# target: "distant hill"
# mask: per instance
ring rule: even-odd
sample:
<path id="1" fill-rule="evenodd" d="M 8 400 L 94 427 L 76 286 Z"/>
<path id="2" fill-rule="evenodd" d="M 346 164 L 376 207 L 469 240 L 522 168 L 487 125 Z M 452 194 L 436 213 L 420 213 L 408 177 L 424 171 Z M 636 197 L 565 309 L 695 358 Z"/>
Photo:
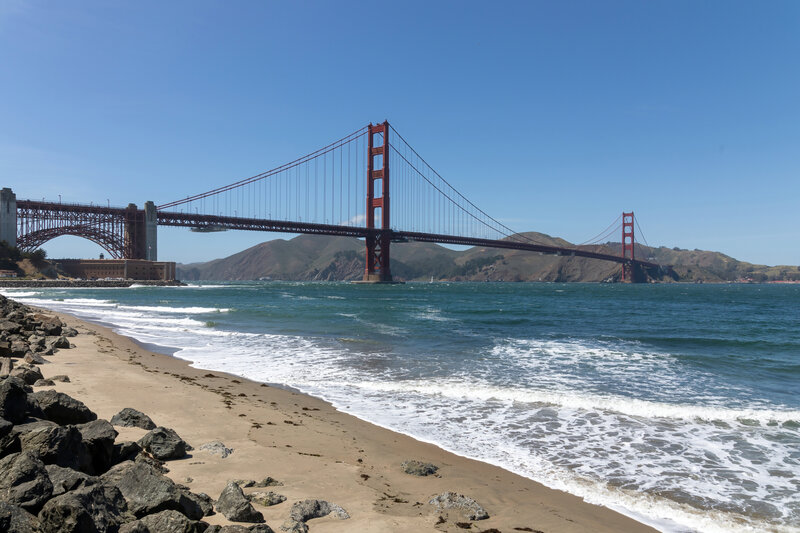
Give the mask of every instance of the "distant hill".
<path id="1" fill-rule="evenodd" d="M 472 248 L 458 252 L 435 244 L 413 242 L 392 244 L 392 275 L 399 280 L 509 281 L 569 281 L 596 282 L 619 279 L 621 267 L 616 263 L 576 257 L 541 255 L 533 252 L 487 248 Z M 185 281 L 198 280 L 250 280 L 264 278 L 279 280 L 358 280 L 364 275 L 364 242 L 356 238 L 302 235 L 289 240 L 277 239 L 260 244 L 228 257 L 201 263 L 179 264 L 177 268 L 178 278 Z M 636 244 L 636 257 L 665 265 L 673 265 L 674 274 L 659 281 L 693 281 L 716 282 L 746 280 L 759 281 L 800 280 L 800 267 L 792 266 L 771 267 L 741 262 L 717 252 L 647 247 Z M 523 235 L 542 244 L 571 246 L 567 241 L 540 233 L 530 232 Z M 617 255 L 621 254 L 621 243 L 608 243 L 592 247 L 595 251 Z"/>

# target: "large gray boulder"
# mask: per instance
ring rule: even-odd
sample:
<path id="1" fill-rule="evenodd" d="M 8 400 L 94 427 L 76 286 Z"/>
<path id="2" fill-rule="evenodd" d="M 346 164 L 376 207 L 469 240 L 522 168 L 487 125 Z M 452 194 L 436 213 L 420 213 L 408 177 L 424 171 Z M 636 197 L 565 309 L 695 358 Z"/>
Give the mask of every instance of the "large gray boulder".
<path id="1" fill-rule="evenodd" d="M 157 459 L 161 460 L 176 459 L 184 457 L 186 452 L 190 448 L 184 440 L 172 429 L 159 426 L 149 432 L 138 441 L 138 444 Z"/>
<path id="2" fill-rule="evenodd" d="M 57 423 L 47 420 L 43 420 L 32 418 L 28 418 L 25 422 L 14 425 L 12 432 L 18 435 L 22 435 L 24 434 L 42 427 L 59 427 Z"/>
<path id="3" fill-rule="evenodd" d="M 0 417 L 15 424 L 23 421 L 26 417 L 28 409 L 28 403 L 27 394 L 24 381 L 17 377 L 7 377 L 0 380 Z"/>
<path id="4" fill-rule="evenodd" d="M 63 393 L 52 390 L 45 390 L 31 394 L 30 397 L 42 412 L 42 418 L 61 424 L 80 424 L 92 421 L 97 419 L 96 414 L 91 411 L 81 402 Z"/>
<path id="5" fill-rule="evenodd" d="M 76 426 L 91 457 L 93 469 L 95 473 L 102 473 L 108 470 L 113 464 L 115 450 L 114 443 L 118 433 L 108 421 L 100 419 Z"/>
<path id="6" fill-rule="evenodd" d="M 57 496 L 73 490 L 99 483 L 99 478 L 95 477 L 74 469 L 60 466 L 54 464 L 45 466 L 47 472 L 53 486 L 53 496 Z"/>
<path id="7" fill-rule="evenodd" d="M 13 369 L 10 374 L 12 376 L 17 377 L 23 381 L 28 385 L 32 385 L 40 379 L 44 379 L 40 369 L 34 365 L 26 364 L 21 364 Z"/>
<path id="8" fill-rule="evenodd" d="M 229 483 L 222 492 L 216 503 L 216 509 L 231 521 L 238 522 L 260 523 L 265 521 L 262 514 L 255 510 L 244 494 L 240 486 L 235 483 Z"/>
<path id="9" fill-rule="evenodd" d="M 99 483 L 62 494 L 52 499 L 46 503 L 39 514 L 40 526 L 42 533 L 81 533 L 108 532 L 115 533 L 119 530 L 119 526 L 130 519 L 127 510 L 126 502 L 118 488 L 112 485 Z"/>
<path id="10" fill-rule="evenodd" d="M 119 533 L 203 533 L 208 527 L 207 523 L 191 520 L 179 512 L 171 510 L 161 511 L 161 512 L 146 516 L 138 520 L 125 524 L 120 528 Z"/>
<path id="11" fill-rule="evenodd" d="M 19 452 L 0 459 L 0 500 L 19 506 L 31 512 L 37 511 L 52 495 L 53 487 L 43 463 L 36 455 L 30 452 Z"/>
<path id="12" fill-rule="evenodd" d="M 13 360 L 9 357 L 0 357 L 0 378 L 5 377 L 9 375 L 13 369 Z M 8 343 L 0 340 L 0 355 L 10 355 L 10 349 L 7 345 Z"/>
<path id="13" fill-rule="evenodd" d="M 36 353 L 32 352 L 27 352 L 24 356 L 24 361 L 29 364 L 40 365 L 48 363 L 42 356 Z M 35 384 L 44 380 L 40 378 L 35 381 L 32 385 L 37 385 Z"/>
<path id="14" fill-rule="evenodd" d="M 148 465 L 159 473 L 164 474 L 169 473 L 170 469 L 165 466 L 165 462 L 154 458 L 150 455 L 146 453 L 140 453 L 132 460 L 137 463 L 143 463 Z"/>
<path id="15" fill-rule="evenodd" d="M 38 533 L 38 519 L 32 514 L 18 506 L 4 501 L 0 501 L 0 531 L 6 532 L 23 533 Z"/>
<path id="16" fill-rule="evenodd" d="M 46 336 L 60 336 L 62 332 L 62 322 L 56 317 L 41 315 L 35 315 L 34 320 L 40 323 L 37 328 Z"/>
<path id="17" fill-rule="evenodd" d="M 45 464 L 54 464 L 64 467 L 73 468 L 93 475 L 92 459 L 82 439 L 80 431 L 74 426 L 62 426 L 39 422 L 23 426 L 34 426 L 31 430 L 20 433 L 19 437 L 21 449 L 25 451 L 30 451 L 38 455 Z"/>
<path id="18" fill-rule="evenodd" d="M 31 349 L 27 341 L 22 339 L 11 341 L 10 346 L 11 355 L 18 358 L 23 356 Z"/>
<path id="19" fill-rule="evenodd" d="M 466 520 L 481 520 L 489 518 L 489 515 L 483 507 L 478 504 L 475 500 L 467 496 L 453 492 L 445 492 L 432 498 L 428 504 L 435 505 L 438 510 L 445 510 L 456 509 Z"/>
<path id="20" fill-rule="evenodd" d="M 15 334 L 20 332 L 22 330 L 22 326 L 19 324 L 3 318 L 0 322 L 0 333 L 7 335 Z"/>
<path id="21" fill-rule="evenodd" d="M 126 461 L 134 461 L 141 451 L 141 447 L 136 442 L 130 441 L 124 441 L 119 443 L 115 443 L 113 449 L 112 464 L 117 464 Z"/>
<path id="22" fill-rule="evenodd" d="M 28 336 L 28 342 L 31 349 L 35 351 L 39 351 L 45 348 L 44 347 L 45 337 L 35 334 Z"/>
<path id="23" fill-rule="evenodd" d="M 126 407 L 116 414 L 111 419 L 111 424 L 118 426 L 129 427 L 136 427 L 147 430 L 151 430 L 156 428 L 156 426 L 149 416 L 133 408 Z"/>
<path id="24" fill-rule="evenodd" d="M 299 522 L 288 519 L 285 523 L 280 526 L 280 529 L 288 533 L 309 533 L 309 526 L 304 522 Z"/>
<path id="25" fill-rule="evenodd" d="M 119 488 L 127 501 L 129 510 L 137 517 L 141 517 L 166 510 L 177 510 L 193 520 L 200 520 L 203 516 L 203 511 L 200 505 L 170 479 L 160 473 L 151 466 L 143 462 L 126 461 L 115 466 L 101 476 L 101 481 L 115 485 Z"/>
<path id="26" fill-rule="evenodd" d="M 215 514 L 214 507 L 214 502 L 211 497 L 204 493 L 192 493 L 189 488 L 179 484 L 178 486 L 185 496 L 197 504 L 201 509 L 203 513 L 203 516 L 210 516 Z"/>
<path id="27" fill-rule="evenodd" d="M 69 349 L 71 346 L 69 340 L 64 336 L 47 336 L 45 339 L 45 347 L 49 349 L 55 348 L 56 349 Z"/>
<path id="28" fill-rule="evenodd" d="M 1 458 L 7 455 L 21 451 L 17 434 L 13 430 L 14 427 L 12 423 L 0 417 L 0 458 Z"/>

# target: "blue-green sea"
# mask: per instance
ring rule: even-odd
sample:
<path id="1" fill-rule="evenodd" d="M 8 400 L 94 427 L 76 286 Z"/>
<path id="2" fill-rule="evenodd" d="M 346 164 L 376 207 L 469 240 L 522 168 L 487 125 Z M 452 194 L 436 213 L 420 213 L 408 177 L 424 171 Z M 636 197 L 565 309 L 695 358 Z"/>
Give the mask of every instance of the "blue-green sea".
<path id="1" fill-rule="evenodd" d="M 389 286 L 364 286 L 339 283 L 248 282 L 208 283 L 172 288 L 5 290 L 7 296 L 104 324 L 143 343 L 204 368 L 234 373 L 254 380 L 287 385 L 325 399 L 346 412 L 466 456 L 477 458 L 631 515 L 666 531 L 800 531 L 800 285 L 663 285 L 480 283 L 413 283 Z"/>

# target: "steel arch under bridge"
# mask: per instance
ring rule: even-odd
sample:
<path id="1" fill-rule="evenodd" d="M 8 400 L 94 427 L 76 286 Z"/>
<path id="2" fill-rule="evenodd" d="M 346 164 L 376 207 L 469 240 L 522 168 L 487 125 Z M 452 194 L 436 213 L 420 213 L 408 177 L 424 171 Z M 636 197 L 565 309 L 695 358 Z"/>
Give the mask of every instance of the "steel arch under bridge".
<path id="1" fill-rule="evenodd" d="M 156 211 L 153 202 L 147 202 L 143 210 L 138 209 L 135 204 L 129 204 L 126 208 L 21 200 L 15 200 L 16 206 L 16 245 L 22 251 L 33 251 L 48 241 L 59 236 L 70 235 L 85 238 L 101 246 L 112 258 L 140 259 L 157 260 L 156 224 Z M 0 207 L 9 207 L 4 200 Z M 0 240 L 10 240 L 4 236 L 0 235 Z M 2 209 L 4 213 L 12 209 Z"/>

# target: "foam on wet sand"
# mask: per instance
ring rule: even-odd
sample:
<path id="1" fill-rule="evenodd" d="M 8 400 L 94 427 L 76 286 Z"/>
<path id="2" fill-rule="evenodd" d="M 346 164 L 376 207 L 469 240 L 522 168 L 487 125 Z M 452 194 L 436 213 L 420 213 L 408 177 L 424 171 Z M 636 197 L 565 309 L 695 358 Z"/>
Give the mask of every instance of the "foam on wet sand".
<path id="1" fill-rule="evenodd" d="M 55 388 L 82 401 L 101 418 L 108 419 L 127 406 L 145 412 L 157 425 L 172 428 L 194 448 L 188 457 L 167 462 L 169 478 L 217 498 L 231 480 L 274 478 L 284 484 L 272 490 L 286 496 L 286 502 L 270 506 L 254 505 L 275 531 L 287 520 L 293 503 L 309 499 L 323 500 L 344 508 L 351 518 L 344 520 L 329 516 L 308 523 L 312 531 L 462 531 L 467 521 L 456 512 L 443 513 L 428 502 L 437 495 L 452 491 L 476 500 L 489 514 L 488 520 L 472 521 L 471 530 L 528 531 L 650 531 L 649 527 L 606 508 L 586 503 L 577 497 L 551 489 L 497 467 L 451 454 L 437 447 L 376 426 L 334 409 L 330 404 L 309 396 L 219 372 L 192 368 L 186 361 L 147 351 L 129 339 L 99 326 L 59 313 L 60 318 L 81 333 L 73 339 L 76 349 L 58 351 L 42 369 L 44 376 L 69 374 L 70 383 L 57 382 Z M 405 460 L 427 461 L 440 467 L 435 475 L 422 477 L 405 474 L 401 465 Z M 120 434 L 116 442 L 140 439 L 147 431 L 132 427 L 116 427 Z M 200 449 L 201 445 L 218 440 L 234 452 L 226 457 Z M 221 512 L 203 519 L 212 524 L 229 524 Z M 245 493 L 263 489 L 245 488 Z"/>

